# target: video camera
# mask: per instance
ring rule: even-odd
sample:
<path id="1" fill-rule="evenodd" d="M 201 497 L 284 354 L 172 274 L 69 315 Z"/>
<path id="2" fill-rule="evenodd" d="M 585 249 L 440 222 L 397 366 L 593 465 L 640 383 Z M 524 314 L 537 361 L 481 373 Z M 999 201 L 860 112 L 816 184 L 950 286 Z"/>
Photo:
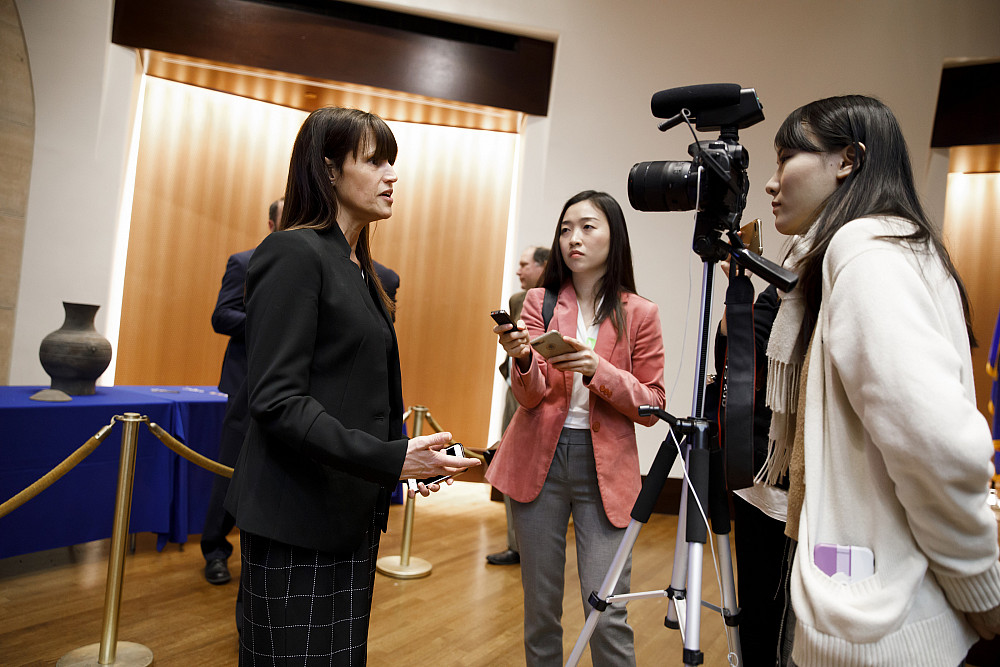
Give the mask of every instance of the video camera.
<path id="1" fill-rule="evenodd" d="M 630 171 L 628 179 L 628 197 L 633 208 L 642 211 L 683 211 L 697 209 L 701 235 L 736 232 L 747 200 L 749 155 L 738 139 L 738 130 L 754 125 L 764 118 L 761 104 L 753 88 L 744 89 L 738 84 L 705 84 L 670 89 L 658 92 L 652 97 L 651 106 L 654 117 L 668 119 L 658 127 L 663 132 L 683 122 L 692 123 L 698 131 L 720 131 L 719 139 L 709 141 L 696 141 L 687 148 L 691 161 L 654 161 L 635 164 Z M 694 248 L 700 255 L 711 250 L 708 246 L 702 250 Z"/>

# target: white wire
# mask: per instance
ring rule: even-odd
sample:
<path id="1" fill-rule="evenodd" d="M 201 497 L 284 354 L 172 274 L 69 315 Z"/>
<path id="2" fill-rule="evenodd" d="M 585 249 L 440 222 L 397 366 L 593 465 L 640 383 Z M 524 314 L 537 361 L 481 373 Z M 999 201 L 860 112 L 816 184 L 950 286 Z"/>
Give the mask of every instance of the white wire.
<path id="1" fill-rule="evenodd" d="M 721 574 L 712 531 L 705 511 L 701 503 L 697 493 L 691 493 L 688 497 L 693 497 L 705 526 L 713 559 L 717 584 L 720 594 L 723 589 L 721 579 Z M 727 647 L 727 661 L 732 667 L 736 667 L 737 663 L 733 661 L 735 654 L 729 640 L 729 635 L 726 631 Z M 668 432 L 683 462 L 684 456 L 679 443 L 671 427 Z M 693 488 L 686 465 L 681 465 L 682 471 L 688 489 Z M 720 599 L 718 607 L 725 610 L 725 602 Z M 725 621 L 724 615 L 720 612 L 724 625 Z M 680 441 L 686 440 L 686 435 Z"/>
<path id="2" fill-rule="evenodd" d="M 693 258 L 698 255 L 692 253 L 689 257 L 688 283 L 687 300 L 685 310 L 684 333 L 682 338 L 681 353 L 679 358 L 674 380 L 669 394 L 666 401 L 667 408 L 672 405 L 672 400 L 676 390 L 684 364 L 689 327 L 691 319 L 691 309 L 693 288 L 692 275 L 694 268 L 692 265 Z M 698 178 L 696 200 L 694 211 L 695 222 L 697 222 L 697 213 L 700 209 L 701 179 L 704 167 L 699 166 L 698 171 Z"/>
<path id="3" fill-rule="evenodd" d="M 693 268 L 691 265 L 691 258 L 697 255 L 689 254 L 689 268 L 688 275 L 689 285 L 687 295 L 687 303 L 685 309 L 684 333 L 682 338 L 681 353 L 678 359 L 678 363 L 674 381 L 666 401 L 666 407 L 672 406 L 672 401 L 684 364 L 688 336 L 689 326 L 691 318 L 691 309 L 693 285 L 691 276 Z"/>

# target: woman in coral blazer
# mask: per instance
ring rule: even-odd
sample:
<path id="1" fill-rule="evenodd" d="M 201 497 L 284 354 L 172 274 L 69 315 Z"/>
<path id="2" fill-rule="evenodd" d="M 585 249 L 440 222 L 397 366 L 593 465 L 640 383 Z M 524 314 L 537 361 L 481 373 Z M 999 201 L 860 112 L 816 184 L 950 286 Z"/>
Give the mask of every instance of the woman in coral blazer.
<path id="1" fill-rule="evenodd" d="M 584 615 L 589 611 L 589 593 L 599 589 L 620 543 L 641 485 L 634 422 L 650 425 L 655 418 L 639 418 L 637 405 L 664 406 L 664 353 L 657 305 L 636 295 L 630 248 L 622 207 L 608 194 L 586 190 L 571 198 L 563 207 L 541 288 L 528 291 L 517 331 L 504 324 L 494 328 L 513 363 L 512 390 L 520 405 L 506 431 L 486 477 L 498 489 L 511 497 L 515 530 L 520 548 L 525 617 L 524 638 L 527 665 L 562 665 L 562 609 L 566 539 L 569 518 L 573 518 Z M 619 605 L 604 611 L 590 641 L 593 665 L 634 665 L 633 633 L 626 622 L 627 610 Z M 545 359 L 528 342 L 548 329 L 560 331 L 575 351 Z M 547 328 L 542 314 L 546 290 L 558 294 Z M 614 593 L 628 592 L 631 561 L 627 563 Z"/>

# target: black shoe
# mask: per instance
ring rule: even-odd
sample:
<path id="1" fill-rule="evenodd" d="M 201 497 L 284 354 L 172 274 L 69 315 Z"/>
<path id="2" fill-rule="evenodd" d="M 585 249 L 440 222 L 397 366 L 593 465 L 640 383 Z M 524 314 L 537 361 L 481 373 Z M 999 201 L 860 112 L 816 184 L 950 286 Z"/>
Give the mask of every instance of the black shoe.
<path id="1" fill-rule="evenodd" d="M 508 548 L 507 550 L 493 554 L 487 555 L 486 559 L 489 564 L 498 565 L 509 565 L 518 564 L 520 561 L 519 552 L 509 549 Z"/>
<path id="2" fill-rule="evenodd" d="M 214 585 L 219 585 L 227 583 L 232 579 L 225 559 L 218 558 L 210 560 L 206 565 L 204 574 L 207 582 Z"/>

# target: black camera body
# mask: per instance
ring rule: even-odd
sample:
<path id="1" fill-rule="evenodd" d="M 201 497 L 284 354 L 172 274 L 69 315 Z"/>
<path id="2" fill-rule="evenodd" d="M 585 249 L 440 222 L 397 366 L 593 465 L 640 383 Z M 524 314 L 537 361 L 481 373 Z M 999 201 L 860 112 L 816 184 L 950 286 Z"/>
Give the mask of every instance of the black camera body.
<path id="1" fill-rule="evenodd" d="M 692 123 L 698 131 L 720 131 L 719 139 L 693 142 L 688 148 L 691 161 L 654 161 L 635 164 L 630 171 L 628 179 L 628 194 L 631 207 L 641 211 L 678 211 L 697 210 L 694 250 L 703 257 L 708 253 L 718 253 L 711 242 L 720 233 L 737 232 L 750 188 L 747 172 L 749 164 L 749 152 L 739 143 L 738 130 L 760 122 L 764 118 L 762 107 L 754 89 L 743 89 L 737 84 L 708 84 L 663 90 L 653 96 L 651 105 L 654 116 L 668 119 L 659 126 L 662 132 L 683 122 Z"/>
<path id="2" fill-rule="evenodd" d="M 641 211 L 665 211 L 710 210 L 724 222 L 719 232 L 738 228 L 739 217 L 745 207 L 749 184 L 747 173 L 749 154 L 737 141 L 720 137 L 716 140 L 702 141 L 689 145 L 688 153 L 693 159 L 689 161 L 658 161 L 638 163 L 631 168 L 628 179 L 628 194 L 631 207 Z"/>

